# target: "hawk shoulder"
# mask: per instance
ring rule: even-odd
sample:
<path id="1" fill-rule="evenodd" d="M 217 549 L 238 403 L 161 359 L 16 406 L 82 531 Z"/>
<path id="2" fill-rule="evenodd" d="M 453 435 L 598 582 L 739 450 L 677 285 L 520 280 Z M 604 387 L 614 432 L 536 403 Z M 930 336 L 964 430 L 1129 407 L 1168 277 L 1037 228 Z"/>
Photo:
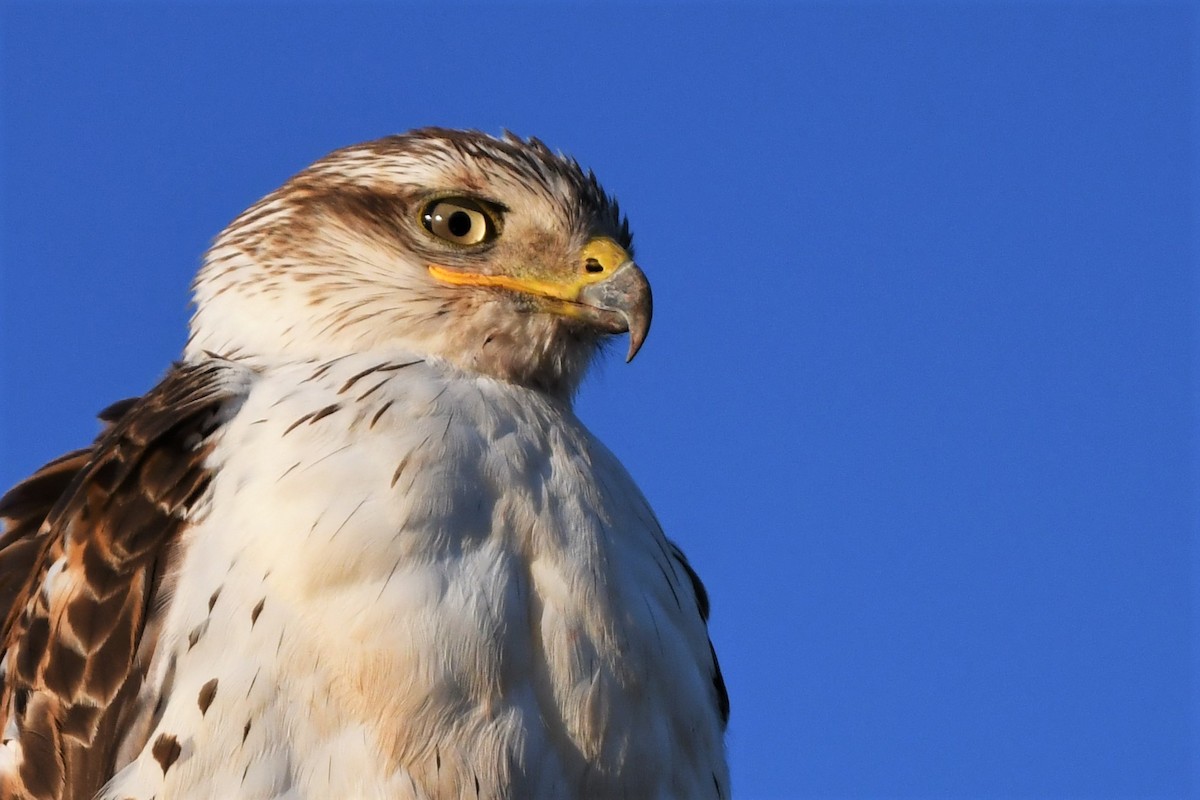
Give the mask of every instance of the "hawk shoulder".
<path id="1" fill-rule="evenodd" d="M 0 795 L 8 798 L 92 798 L 111 775 L 116 761 L 145 744 L 135 740 L 155 711 L 139 704 L 138 695 L 155 648 L 160 595 L 188 515 L 211 479 L 205 464 L 211 437 L 237 393 L 227 362 L 177 365 L 145 396 L 111 406 L 100 415 L 108 425 L 92 445 L 51 461 L 0 499 L 4 531 L 0 539 L 0 640 L 3 654 L 0 658 Z"/>

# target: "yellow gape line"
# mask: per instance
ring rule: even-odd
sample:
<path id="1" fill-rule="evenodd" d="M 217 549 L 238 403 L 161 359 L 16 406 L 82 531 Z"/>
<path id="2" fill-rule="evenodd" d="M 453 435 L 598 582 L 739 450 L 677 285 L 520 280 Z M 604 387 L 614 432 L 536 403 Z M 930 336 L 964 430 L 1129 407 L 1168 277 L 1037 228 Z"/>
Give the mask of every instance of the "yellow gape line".
<path id="1" fill-rule="evenodd" d="M 501 288 L 538 296 L 573 302 L 585 287 L 605 280 L 620 266 L 630 260 L 628 253 L 609 237 L 595 237 L 587 242 L 580 252 L 580 269 L 563 281 L 550 281 L 538 278 L 527 278 L 510 275 L 477 273 L 458 270 L 438 264 L 428 264 L 429 274 L 440 282 L 452 285 L 465 285 Z"/>

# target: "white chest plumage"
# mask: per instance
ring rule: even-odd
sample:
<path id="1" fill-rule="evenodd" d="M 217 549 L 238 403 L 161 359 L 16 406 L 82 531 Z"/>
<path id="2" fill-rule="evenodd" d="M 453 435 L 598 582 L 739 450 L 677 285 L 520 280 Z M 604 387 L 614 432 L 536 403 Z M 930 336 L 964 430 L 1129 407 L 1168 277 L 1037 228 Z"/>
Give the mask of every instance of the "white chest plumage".
<path id="1" fill-rule="evenodd" d="M 563 406 L 535 392 L 407 359 L 361 355 L 326 364 L 290 364 L 263 370 L 223 432 L 211 459 L 214 479 L 188 533 L 146 697 L 163 705 L 146 749 L 112 781 L 104 796 L 150 798 L 727 797 L 720 721 L 713 699 L 711 654 L 692 586 L 644 499 L 622 467 Z"/>

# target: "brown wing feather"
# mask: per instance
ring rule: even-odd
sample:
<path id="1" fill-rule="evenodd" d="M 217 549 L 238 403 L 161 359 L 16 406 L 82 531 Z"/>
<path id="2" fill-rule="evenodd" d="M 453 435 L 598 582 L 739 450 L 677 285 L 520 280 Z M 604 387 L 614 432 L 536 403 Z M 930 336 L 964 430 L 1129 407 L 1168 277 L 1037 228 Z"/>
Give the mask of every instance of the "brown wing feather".
<path id="1" fill-rule="evenodd" d="M 679 547 L 672 542 L 670 546 L 672 555 L 685 571 L 693 588 L 697 603 L 697 609 L 703 621 L 708 624 L 710 612 L 710 604 L 707 592 L 700 578 Z M 727 726 L 730 714 L 730 699 L 716 653 L 710 638 L 709 645 L 712 662 L 711 678 L 718 711 L 723 728 Z"/>
<path id="2" fill-rule="evenodd" d="M 239 395 L 233 365 L 216 361 L 176 367 L 145 397 L 113 405 L 101 415 L 111 425 L 92 445 L 51 462 L 0 499 L 0 517 L 6 525 L 0 540 L 0 644 L 0 728 L 9 758 L 0 760 L 0 797 L 69 800 L 93 798 L 123 758 L 142 744 L 128 741 L 147 727 L 139 693 L 157 640 L 157 618 L 164 605 L 156 596 L 173 563 L 179 535 L 211 477 L 205 465 L 216 429 L 225 421 Z"/>

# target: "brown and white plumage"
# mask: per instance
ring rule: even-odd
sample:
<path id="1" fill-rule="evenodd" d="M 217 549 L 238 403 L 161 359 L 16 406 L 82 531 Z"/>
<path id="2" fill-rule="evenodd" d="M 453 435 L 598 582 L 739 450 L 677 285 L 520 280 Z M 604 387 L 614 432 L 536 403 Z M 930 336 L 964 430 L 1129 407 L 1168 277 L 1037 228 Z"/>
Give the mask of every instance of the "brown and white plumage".
<path id="1" fill-rule="evenodd" d="M 629 259 L 629 229 L 592 176 L 535 141 L 431 128 L 342 150 L 313 165 L 235 220 L 215 242 L 194 285 L 197 307 L 185 356 L 147 396 L 110 408 L 107 428 L 93 445 L 49 464 L 0 500 L 0 602 L 2 606 L 0 793 L 5 798 L 728 797 L 729 786 L 722 739 L 729 704 L 705 626 L 709 606 L 701 584 L 623 468 L 571 413 L 571 397 L 603 340 L 628 328 L 636 352 L 649 322 L 649 285 Z"/>

